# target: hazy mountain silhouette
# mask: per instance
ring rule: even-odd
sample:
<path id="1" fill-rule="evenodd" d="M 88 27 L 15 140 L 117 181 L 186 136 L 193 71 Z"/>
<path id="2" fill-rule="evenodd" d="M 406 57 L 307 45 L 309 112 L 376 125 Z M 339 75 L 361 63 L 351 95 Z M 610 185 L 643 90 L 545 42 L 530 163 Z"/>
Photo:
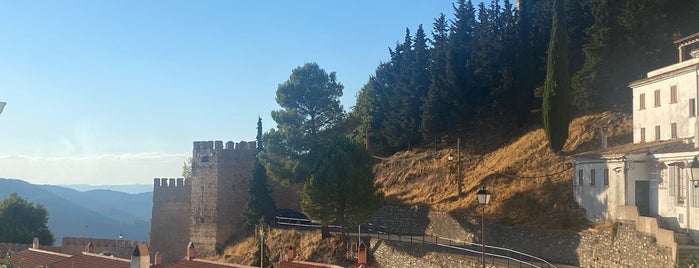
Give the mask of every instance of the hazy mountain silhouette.
<path id="1" fill-rule="evenodd" d="M 58 186 L 46 185 L 34 185 L 24 181 L 15 179 L 0 179 L 0 198 L 3 198 L 14 192 L 31 202 L 41 203 L 48 209 L 49 215 L 48 225 L 56 238 L 56 243 L 60 244 L 61 238 L 66 236 L 73 237 L 89 237 L 111 239 L 116 239 L 120 233 L 127 239 L 132 240 L 147 241 L 148 237 L 150 212 L 152 208 L 152 193 L 130 194 L 105 190 L 98 190 L 82 192 Z"/>
<path id="2" fill-rule="evenodd" d="M 74 184 L 60 185 L 60 184 L 56 186 L 59 186 L 69 188 L 79 191 L 104 190 L 110 190 L 114 191 L 127 193 L 132 194 L 144 193 L 153 191 L 153 184 L 137 184 L 115 185 L 100 185 L 78 184 Z"/>

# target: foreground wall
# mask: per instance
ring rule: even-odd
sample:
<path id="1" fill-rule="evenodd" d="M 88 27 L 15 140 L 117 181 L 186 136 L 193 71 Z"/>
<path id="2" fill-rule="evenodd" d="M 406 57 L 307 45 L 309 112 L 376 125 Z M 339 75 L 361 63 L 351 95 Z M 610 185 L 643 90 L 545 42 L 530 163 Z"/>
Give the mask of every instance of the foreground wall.
<path id="1" fill-rule="evenodd" d="M 575 265 L 582 267 L 673 267 L 674 253 L 672 248 L 667 246 L 667 235 L 663 233 L 654 236 L 637 229 L 636 222 L 624 220 L 579 232 L 565 231 L 542 231 L 518 229 L 501 225 L 486 223 L 486 244 L 511 249 L 542 258 L 552 263 Z M 443 212 L 425 211 L 421 208 L 411 207 L 387 206 L 382 208 L 380 213 L 386 217 L 393 215 L 399 215 L 412 224 L 410 229 L 414 232 L 421 230 L 423 234 L 470 242 L 480 242 L 480 220 Z M 459 255 L 421 252 L 414 252 L 416 245 L 394 244 L 383 243 L 383 246 L 391 245 L 397 255 L 389 258 L 396 265 L 390 267 L 415 267 L 410 265 L 426 263 L 416 259 L 427 257 L 430 263 L 445 263 L 446 267 L 459 267 Z M 390 221 L 383 221 L 383 228 L 400 230 L 406 227 L 402 222 L 390 227 Z M 372 247 L 381 250 L 381 243 L 372 242 Z M 620 213 L 625 214 L 626 207 L 620 207 Z"/>

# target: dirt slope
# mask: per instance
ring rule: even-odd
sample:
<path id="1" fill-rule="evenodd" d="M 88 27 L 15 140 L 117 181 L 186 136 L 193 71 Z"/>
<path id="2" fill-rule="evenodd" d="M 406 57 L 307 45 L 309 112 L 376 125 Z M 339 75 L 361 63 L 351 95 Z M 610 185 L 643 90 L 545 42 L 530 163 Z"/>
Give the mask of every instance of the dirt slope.
<path id="1" fill-rule="evenodd" d="M 457 197 L 455 161 L 448 161 L 449 154 L 456 156 L 456 138 L 450 137 L 442 149 L 416 149 L 397 153 L 378 165 L 376 179 L 384 192 L 389 202 L 410 205 L 425 205 L 435 210 L 471 214 L 477 209 L 476 193 L 482 184 L 492 193 L 491 203 L 485 209 L 490 220 L 514 226 L 553 229 L 576 229 L 586 224 L 582 211 L 574 204 L 571 183 L 572 172 L 570 155 L 600 148 L 600 140 L 597 128 L 607 127 L 609 146 L 631 142 L 632 124 L 631 116 L 627 114 L 606 112 L 577 118 L 570 125 L 569 138 L 561 154 L 557 156 L 550 151 L 542 128 L 531 129 L 520 136 L 512 134 L 514 129 L 484 127 L 461 135 L 461 170 L 463 185 L 463 193 Z"/>
<path id="2" fill-rule="evenodd" d="M 265 241 L 271 251 L 271 261 L 277 262 L 282 251 L 289 246 L 293 246 L 296 250 L 296 260 L 308 261 L 344 265 L 350 265 L 354 262 L 345 259 L 346 245 L 336 237 L 332 237 L 322 241 L 320 231 L 309 233 L 303 233 L 291 230 L 272 229 Z M 252 265 L 253 260 L 253 256 L 259 246 L 257 238 L 252 236 L 236 244 L 230 245 L 224 250 L 224 254 L 215 258 L 215 260 L 239 264 Z"/>

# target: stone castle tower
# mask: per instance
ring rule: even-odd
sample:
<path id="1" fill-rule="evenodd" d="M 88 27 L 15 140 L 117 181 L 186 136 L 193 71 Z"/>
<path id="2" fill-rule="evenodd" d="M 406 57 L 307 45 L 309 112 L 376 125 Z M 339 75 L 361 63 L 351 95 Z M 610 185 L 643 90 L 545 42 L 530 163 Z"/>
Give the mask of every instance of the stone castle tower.
<path id="1" fill-rule="evenodd" d="M 192 163 L 191 206 L 190 240 L 196 245 L 197 254 L 201 256 L 213 253 L 217 244 L 222 243 L 229 239 L 239 230 L 238 225 L 242 220 L 240 215 L 247 200 L 247 184 L 253 168 L 255 155 L 255 142 L 241 142 L 237 144 L 228 141 L 224 149 L 222 141 L 209 142 L 195 142 Z"/>
<path id="2" fill-rule="evenodd" d="M 195 243 L 198 257 L 213 254 L 218 246 L 222 246 L 233 237 L 240 235 L 241 214 L 247 202 L 247 184 L 254 166 L 256 145 L 255 141 L 247 142 L 243 141 L 238 143 L 217 141 L 195 141 L 193 145 L 192 166 L 192 176 L 191 180 L 177 179 L 154 179 L 153 205 L 150 238 L 152 252 L 160 251 L 164 264 L 172 263 L 186 256 L 186 245 L 190 242 Z M 299 186 L 285 187 L 270 179 L 269 184 L 272 196 L 278 207 L 298 210 L 300 198 L 298 192 Z"/>

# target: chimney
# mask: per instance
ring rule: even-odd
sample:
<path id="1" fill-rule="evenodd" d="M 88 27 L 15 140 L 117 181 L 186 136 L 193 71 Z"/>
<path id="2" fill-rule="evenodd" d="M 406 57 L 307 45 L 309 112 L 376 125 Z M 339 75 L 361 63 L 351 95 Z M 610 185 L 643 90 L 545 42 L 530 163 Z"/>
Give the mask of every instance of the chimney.
<path id="1" fill-rule="evenodd" d="M 32 242 L 32 248 L 35 249 L 39 249 L 39 244 L 40 246 L 39 239 L 36 237 L 35 237 Z"/>
<path id="2" fill-rule="evenodd" d="M 601 144 L 600 149 L 603 151 L 607 150 L 608 145 L 607 140 L 606 127 L 602 127 L 601 129 L 600 127 L 600 134 Z"/>
<path id="3" fill-rule="evenodd" d="M 150 257 L 147 244 L 143 243 L 137 243 L 135 246 L 131 256 L 130 268 L 146 268 L 150 267 Z"/>
<path id="4" fill-rule="evenodd" d="M 190 242 L 187 247 L 187 254 L 185 260 L 191 260 L 195 258 L 196 258 L 196 254 L 194 244 L 191 242 Z"/>
<path id="5" fill-rule="evenodd" d="M 365 243 L 361 242 L 358 249 L 357 256 L 357 263 L 360 264 L 367 264 L 367 255 Z"/>
<path id="6" fill-rule="evenodd" d="M 88 242 L 87 246 L 86 244 L 85 252 L 90 253 L 94 253 L 94 247 L 92 242 Z"/>
<path id="7" fill-rule="evenodd" d="M 295 257 L 295 251 L 293 247 L 294 246 L 289 246 L 286 251 L 284 258 L 285 256 L 284 261 L 289 262 L 293 261 Z"/>

